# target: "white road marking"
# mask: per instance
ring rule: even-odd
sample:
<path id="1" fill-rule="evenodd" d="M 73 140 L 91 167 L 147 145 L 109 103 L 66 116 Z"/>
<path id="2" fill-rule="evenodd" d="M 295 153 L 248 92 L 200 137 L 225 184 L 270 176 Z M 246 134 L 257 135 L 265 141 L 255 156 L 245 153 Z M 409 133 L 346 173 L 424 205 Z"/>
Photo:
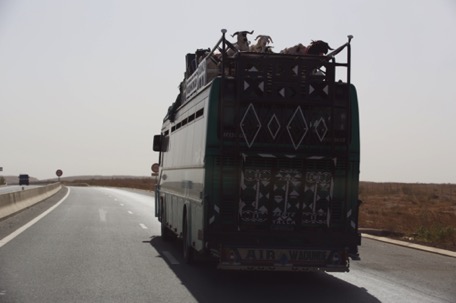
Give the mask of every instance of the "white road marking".
<path id="1" fill-rule="evenodd" d="M 170 264 L 175 265 L 180 264 L 179 261 L 178 262 L 176 258 L 174 258 L 174 257 L 171 253 L 167 251 L 163 251 L 162 253 L 166 258 L 169 262 Z"/>
<path id="2" fill-rule="evenodd" d="M 106 217 L 107 211 L 102 208 L 100 208 L 99 211 L 100 221 L 102 222 L 106 222 Z"/>
<path id="3" fill-rule="evenodd" d="M 70 188 L 68 188 L 68 191 L 66 195 L 56 204 L 32 220 L 15 231 L 9 235 L 0 240 L 0 248 L 19 235 L 48 214 L 57 207 L 69 196 L 70 192 Z"/>
<path id="4" fill-rule="evenodd" d="M 122 203 L 119 205 L 123 207 L 125 205 Z"/>
<path id="5" fill-rule="evenodd" d="M 141 223 L 139 224 L 141 228 L 146 229 L 148 229 L 148 227 L 144 224 Z"/>
<path id="6" fill-rule="evenodd" d="M 128 212 L 129 214 L 133 214 L 133 212 L 129 211 Z"/>

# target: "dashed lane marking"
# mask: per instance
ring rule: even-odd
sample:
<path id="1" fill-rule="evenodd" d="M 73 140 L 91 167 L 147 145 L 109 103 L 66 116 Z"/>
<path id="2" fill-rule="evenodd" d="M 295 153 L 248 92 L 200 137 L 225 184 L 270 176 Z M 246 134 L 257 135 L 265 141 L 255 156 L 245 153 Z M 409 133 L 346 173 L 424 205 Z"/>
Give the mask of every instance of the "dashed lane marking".
<path id="1" fill-rule="evenodd" d="M 107 221 L 106 219 L 107 211 L 102 208 L 99 209 L 99 214 L 100 220 L 101 222 L 105 222 Z"/>
<path id="2" fill-rule="evenodd" d="M 142 229 L 148 229 L 148 227 L 144 224 L 141 223 L 139 224 Z"/>
<path id="3" fill-rule="evenodd" d="M 129 211 L 128 212 L 129 214 L 133 214 L 133 212 Z"/>

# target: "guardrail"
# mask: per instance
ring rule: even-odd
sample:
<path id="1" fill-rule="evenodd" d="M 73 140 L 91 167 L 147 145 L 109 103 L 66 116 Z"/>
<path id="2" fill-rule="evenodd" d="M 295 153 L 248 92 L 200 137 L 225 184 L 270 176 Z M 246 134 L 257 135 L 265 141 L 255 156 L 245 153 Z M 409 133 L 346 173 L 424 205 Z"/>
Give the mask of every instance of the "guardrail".
<path id="1" fill-rule="evenodd" d="M 60 183 L 55 183 L 46 186 L 30 189 L 28 189 L 12 193 L 0 194 L 0 219 L 4 218 L 22 210 L 46 199 L 50 197 L 59 191 L 62 187 Z"/>

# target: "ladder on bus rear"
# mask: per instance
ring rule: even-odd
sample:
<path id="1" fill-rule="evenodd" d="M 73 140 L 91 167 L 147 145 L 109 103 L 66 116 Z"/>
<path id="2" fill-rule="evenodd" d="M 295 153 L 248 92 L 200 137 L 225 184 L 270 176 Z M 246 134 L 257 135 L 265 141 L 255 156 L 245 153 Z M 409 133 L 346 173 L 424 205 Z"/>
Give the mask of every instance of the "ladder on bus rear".
<path id="1" fill-rule="evenodd" d="M 240 144 L 239 139 L 240 135 L 239 124 L 239 103 L 237 97 L 235 79 L 229 79 L 222 75 L 221 85 L 220 106 L 220 130 L 219 137 L 220 141 L 218 164 L 220 173 L 219 178 L 220 198 L 220 220 L 222 231 L 232 231 L 237 229 L 238 219 L 240 172 Z"/>

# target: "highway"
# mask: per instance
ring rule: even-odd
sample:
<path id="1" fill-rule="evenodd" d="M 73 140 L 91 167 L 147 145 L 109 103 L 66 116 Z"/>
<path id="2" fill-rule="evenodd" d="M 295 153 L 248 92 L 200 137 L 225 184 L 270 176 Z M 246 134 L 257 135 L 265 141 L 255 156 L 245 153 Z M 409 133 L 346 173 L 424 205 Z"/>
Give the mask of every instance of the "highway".
<path id="1" fill-rule="evenodd" d="M 0 233 L 0 302 L 192 302 L 456 302 L 456 259 L 427 252 L 402 247 L 364 238 L 360 251 L 362 261 L 352 262 L 350 272 L 333 274 L 321 273 L 280 273 L 230 272 L 218 271 L 210 264 L 187 265 L 182 261 L 179 244 L 163 242 L 160 237 L 160 226 L 154 215 L 154 200 L 151 193 L 96 187 L 70 187 L 68 192 L 62 194 L 54 209 L 30 226 L 5 237 L 5 232 Z M 15 222 L 0 222 L 0 229 L 4 229 Z"/>

